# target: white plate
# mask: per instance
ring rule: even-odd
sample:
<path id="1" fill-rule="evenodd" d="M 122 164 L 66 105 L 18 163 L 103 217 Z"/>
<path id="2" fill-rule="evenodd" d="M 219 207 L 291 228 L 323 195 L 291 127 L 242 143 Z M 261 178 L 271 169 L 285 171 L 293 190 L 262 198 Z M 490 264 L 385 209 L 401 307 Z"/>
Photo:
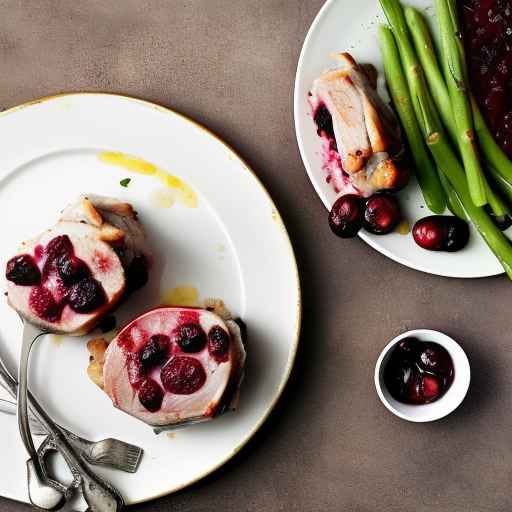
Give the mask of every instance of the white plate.
<path id="1" fill-rule="evenodd" d="M 105 94 L 72 94 L 42 99 L 0 114 L 0 138 L 3 142 L 0 175 L 0 216 L 2 220 L 1 267 L 22 241 L 40 232 L 55 221 L 60 209 L 80 193 L 92 192 L 119 197 L 133 203 L 145 225 L 157 262 L 149 284 L 118 310 L 119 323 L 161 302 L 162 293 L 181 285 L 197 288 L 200 298 L 221 297 L 232 312 L 247 323 L 249 335 L 248 362 L 240 409 L 215 421 L 156 436 L 148 426 L 113 408 L 109 398 L 86 377 L 88 354 L 84 338 L 44 339 L 32 354 L 31 383 L 40 400 L 55 419 L 91 440 L 112 436 L 140 445 L 146 451 L 138 472 L 132 475 L 108 470 L 100 471 L 119 489 L 129 504 L 145 501 L 177 490 L 202 478 L 229 460 L 250 438 L 272 410 L 288 378 L 295 356 L 300 326 L 300 291 L 295 259 L 285 227 L 269 195 L 249 168 L 228 146 L 199 125 L 167 109 L 138 99 Z M 140 175 L 102 161 L 99 157 L 102 151 L 122 152 L 155 164 L 186 182 L 197 195 L 196 209 L 177 203 L 169 208 L 156 207 L 155 191 L 169 193 L 155 177 Z M 0 413 L 0 495 L 27 502 L 24 450 L 19 439 L 15 418 Z M 12 367 L 19 356 L 21 323 L 5 301 L 0 301 L 0 349 Z M 120 179 L 131 177 L 128 188 L 120 187 Z"/>
<path id="2" fill-rule="evenodd" d="M 295 83 L 294 106 L 296 133 L 302 158 L 311 182 L 327 209 L 331 209 L 336 197 L 333 188 L 326 182 L 320 155 L 320 142 L 307 99 L 313 81 L 324 70 L 336 65 L 330 56 L 333 52 L 348 51 L 360 62 L 368 62 L 374 64 L 382 77 L 382 68 L 377 39 L 377 26 L 386 21 L 377 0 L 328 0 L 315 18 L 306 37 L 299 60 Z M 421 271 L 444 276 L 470 278 L 491 276 L 503 273 L 502 267 L 473 227 L 470 242 L 464 250 L 454 254 L 425 251 L 414 243 L 412 236 L 395 233 L 383 236 L 373 235 L 361 230 L 360 235 L 370 246 L 399 263 Z M 426 207 L 417 182 L 413 178 L 410 183 L 399 195 L 401 206 L 411 227 L 418 219 L 432 213 Z M 412 0 L 407 3 L 424 9 L 427 16 L 433 16 L 432 0 Z"/>

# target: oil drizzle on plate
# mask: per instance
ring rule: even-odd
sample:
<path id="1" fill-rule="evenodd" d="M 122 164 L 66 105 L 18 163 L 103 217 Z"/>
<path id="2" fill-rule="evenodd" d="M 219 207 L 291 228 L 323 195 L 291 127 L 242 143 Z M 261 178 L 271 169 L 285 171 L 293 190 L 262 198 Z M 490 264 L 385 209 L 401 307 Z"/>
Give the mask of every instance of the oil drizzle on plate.
<path id="1" fill-rule="evenodd" d="M 55 334 L 51 334 L 50 337 L 53 345 L 57 346 L 55 347 L 60 347 L 63 341 L 64 337 L 63 335 Z"/>
<path id="2" fill-rule="evenodd" d="M 163 293 L 161 299 L 162 305 L 175 306 L 198 306 L 199 300 L 199 293 L 197 288 L 190 286 L 186 285 L 182 285 L 168 290 Z"/>
<path id="3" fill-rule="evenodd" d="M 190 208 L 197 208 L 197 197 L 192 188 L 179 178 L 158 167 L 155 165 L 140 158 L 119 152 L 113 152 L 105 151 L 99 153 L 99 159 L 104 163 L 120 167 L 126 170 L 143 175 L 155 177 L 169 189 L 174 190 L 174 199 L 184 205 Z"/>
<path id="4" fill-rule="evenodd" d="M 404 219 L 398 224 L 395 230 L 398 233 L 402 235 L 405 235 L 409 233 L 410 229 L 410 227 L 408 221 Z"/>

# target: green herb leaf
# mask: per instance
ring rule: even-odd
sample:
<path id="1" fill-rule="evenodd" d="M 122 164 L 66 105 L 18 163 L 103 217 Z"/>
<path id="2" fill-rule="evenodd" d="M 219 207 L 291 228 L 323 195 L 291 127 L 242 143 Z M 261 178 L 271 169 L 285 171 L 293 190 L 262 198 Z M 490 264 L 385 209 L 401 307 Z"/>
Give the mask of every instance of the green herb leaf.
<path id="1" fill-rule="evenodd" d="M 125 178 L 120 181 L 120 185 L 124 187 L 128 187 L 129 182 L 130 184 L 131 179 L 129 178 Z"/>

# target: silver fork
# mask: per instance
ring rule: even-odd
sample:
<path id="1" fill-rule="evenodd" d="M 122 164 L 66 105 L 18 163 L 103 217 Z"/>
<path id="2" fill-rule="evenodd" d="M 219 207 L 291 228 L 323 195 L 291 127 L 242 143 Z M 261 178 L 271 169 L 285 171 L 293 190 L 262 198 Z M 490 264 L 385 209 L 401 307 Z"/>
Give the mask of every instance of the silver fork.
<path id="1" fill-rule="evenodd" d="M 137 470 L 143 453 L 142 449 L 136 446 L 114 438 L 109 438 L 94 442 L 81 437 L 57 424 L 61 431 L 65 434 L 67 439 L 86 461 L 90 464 L 109 467 L 134 474 Z M 48 436 L 47 432 L 34 415 L 30 413 L 29 417 L 31 432 L 37 436 Z M 0 399 L 0 412 L 16 415 L 16 402 L 4 399 Z M 2 371 L 0 362 L 0 385 L 2 385 L 1 376 Z"/>
<path id="2" fill-rule="evenodd" d="M 57 425 L 71 444 L 79 451 L 81 456 L 90 464 L 111 467 L 125 472 L 134 473 L 137 471 L 143 453 L 142 449 L 134 445 L 114 438 L 110 438 L 94 442 L 81 437 L 73 433 L 61 426 Z M 7 369 L 0 357 L 0 385 L 15 399 L 17 392 L 17 381 Z M 47 435 L 47 432 L 34 415 L 30 413 L 29 417 L 32 431 L 35 435 Z M 12 414 L 16 414 L 16 403 L 5 400 L 0 400 L 0 410 Z"/>
<path id="3" fill-rule="evenodd" d="M 24 325 L 18 375 L 17 412 L 19 431 L 28 456 L 27 465 L 27 472 L 29 499 L 33 505 L 48 510 L 54 510 L 62 506 L 62 502 L 68 500 L 73 489 L 79 489 L 88 506 L 88 512 L 119 512 L 124 506 L 123 496 L 108 482 L 95 473 L 78 454 L 62 432 L 55 424 L 28 389 L 28 368 L 30 351 L 36 341 L 47 333 L 39 329 L 34 325 L 25 321 Z M 66 487 L 61 483 L 50 478 L 34 447 L 29 420 L 29 403 L 33 413 L 48 432 L 57 450 L 63 457 L 73 477 L 72 483 Z"/>

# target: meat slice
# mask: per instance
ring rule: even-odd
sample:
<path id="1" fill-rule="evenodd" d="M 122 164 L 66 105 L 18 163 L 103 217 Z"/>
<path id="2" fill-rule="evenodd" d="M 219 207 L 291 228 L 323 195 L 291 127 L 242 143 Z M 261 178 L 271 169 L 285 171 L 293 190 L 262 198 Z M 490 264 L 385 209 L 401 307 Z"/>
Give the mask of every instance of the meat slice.
<path id="1" fill-rule="evenodd" d="M 144 314 L 127 325 L 110 344 L 105 354 L 103 372 L 104 390 L 112 400 L 114 406 L 154 427 L 158 430 L 208 420 L 236 405 L 239 386 L 242 378 L 245 354 L 238 325 L 232 319 L 224 320 L 213 312 L 203 309 L 179 307 L 162 307 Z"/>
<path id="2" fill-rule="evenodd" d="M 339 155 L 342 171 L 348 175 L 352 184 L 361 195 L 368 196 L 380 190 L 400 188 L 408 181 L 409 171 L 403 160 L 404 151 L 398 122 L 389 106 L 384 103 L 373 86 L 365 70 L 357 64 L 349 53 L 338 54 L 339 67 L 322 73 L 314 82 L 311 92 L 311 102 L 320 135 L 334 139 L 329 141 L 329 152 L 335 150 Z M 324 126 L 332 121 L 332 134 Z M 322 120 L 323 126 L 319 125 L 318 119 Z M 329 156 L 330 161 L 336 160 Z M 331 117 L 326 122 L 326 116 Z"/>
<path id="3" fill-rule="evenodd" d="M 343 166 L 347 173 L 352 174 L 363 168 L 365 161 L 372 153 L 368 136 L 365 126 L 364 110 L 360 95 L 348 73 L 343 70 L 332 70 L 324 73 L 315 81 L 312 90 L 312 94 L 321 100 L 331 115 L 338 150 L 342 160 Z"/>
<path id="4" fill-rule="evenodd" d="M 79 336 L 90 331 L 108 311 L 112 310 L 125 294 L 145 284 L 149 266 L 150 254 L 146 247 L 144 233 L 131 206 L 114 199 L 97 196 L 90 196 L 94 201 L 84 196 L 65 209 L 58 223 L 33 240 L 23 243 L 20 252 L 8 261 L 6 269 L 8 303 L 21 315 L 32 323 L 50 331 Z M 109 209 L 103 210 L 95 205 L 107 204 Z"/>
<path id="5" fill-rule="evenodd" d="M 147 243 L 144 231 L 131 204 L 109 197 L 92 194 L 86 194 L 81 196 L 74 202 L 67 206 L 61 214 L 60 220 L 84 223 L 99 228 L 103 240 L 122 247 L 120 255 L 126 269 L 138 258 L 143 258 L 150 264 L 152 256 Z"/>
<path id="6" fill-rule="evenodd" d="M 23 245 L 22 255 L 29 257 L 39 272 L 39 279 L 32 285 L 18 284 L 8 278 L 7 285 L 7 297 L 10 305 L 31 323 L 55 332 L 79 335 L 88 332 L 104 314 L 115 306 L 123 294 L 125 287 L 124 270 L 116 253 L 107 243 L 89 236 L 82 236 L 73 223 L 59 223 L 56 227 L 48 230 L 36 239 Z M 9 261 L 19 259 L 20 254 Z"/>

